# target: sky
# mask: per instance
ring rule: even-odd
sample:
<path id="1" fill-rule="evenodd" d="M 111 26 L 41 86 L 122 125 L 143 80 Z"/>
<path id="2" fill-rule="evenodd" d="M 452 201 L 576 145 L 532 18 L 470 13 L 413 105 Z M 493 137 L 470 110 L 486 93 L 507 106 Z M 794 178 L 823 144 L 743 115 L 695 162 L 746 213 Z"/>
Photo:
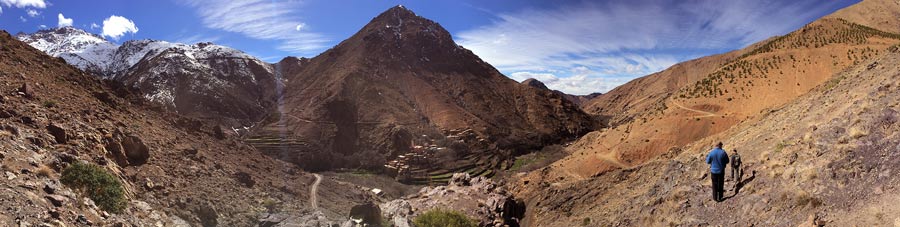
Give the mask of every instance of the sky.
<path id="1" fill-rule="evenodd" d="M 773 36 L 785 34 L 834 11 L 853 4 L 859 0 L 703 0 L 665 1 L 623 0 L 619 1 L 505 0 L 354 0 L 118 0 L 95 0 L 85 1 L 63 0 L 0 0 L 0 28 L 14 34 L 19 32 L 32 33 L 38 30 L 64 26 L 73 26 L 102 36 L 112 42 L 119 43 L 135 39 L 151 39 L 185 43 L 212 42 L 241 50 L 268 62 L 276 62 L 287 56 L 313 57 L 349 37 L 380 13 L 391 7 L 401 4 L 422 16 L 438 22 L 450 32 L 457 43 L 470 50 L 509 77 L 518 81 L 536 77 L 550 88 L 578 95 L 607 91 L 632 79 L 663 70 L 679 62 L 738 49 Z"/>

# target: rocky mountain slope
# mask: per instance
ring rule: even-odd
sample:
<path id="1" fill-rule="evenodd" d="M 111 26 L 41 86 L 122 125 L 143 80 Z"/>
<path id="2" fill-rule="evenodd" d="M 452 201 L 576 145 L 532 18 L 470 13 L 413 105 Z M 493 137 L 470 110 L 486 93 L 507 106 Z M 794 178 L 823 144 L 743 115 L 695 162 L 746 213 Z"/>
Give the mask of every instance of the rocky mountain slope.
<path id="1" fill-rule="evenodd" d="M 867 15 L 862 10 L 882 8 L 885 13 L 895 11 L 900 5 L 883 1 L 864 1 L 811 23 L 787 35 L 772 38 L 738 51 L 684 62 L 662 72 L 638 79 L 599 97 L 585 108 L 589 112 L 610 117 L 612 127 L 588 134 L 567 148 L 570 155 L 548 167 L 518 177 L 511 187 L 517 197 L 530 199 L 525 222 L 532 226 L 561 225 L 609 226 L 748 225 L 761 226 L 832 225 L 891 225 L 900 221 L 893 213 L 900 207 L 884 202 L 897 199 L 896 180 L 891 173 L 900 167 L 892 158 L 899 142 L 893 132 L 897 125 L 893 119 L 897 110 L 895 77 L 899 74 L 897 46 L 900 36 L 861 24 L 874 25 L 896 18 L 866 17 L 842 18 L 843 15 Z M 702 158 L 716 141 L 723 141 L 729 151 L 738 149 L 748 170 L 741 189 L 724 203 L 713 203 L 709 197 L 708 167 Z"/>
<path id="2" fill-rule="evenodd" d="M 584 110 L 608 118 L 612 127 L 584 136 L 573 148 L 573 154 L 557 164 L 567 170 L 559 172 L 560 176 L 571 176 L 570 181 L 612 169 L 638 165 L 669 150 L 721 132 L 774 108 L 788 103 L 827 81 L 835 73 L 884 54 L 886 48 L 900 41 L 900 35 L 881 31 L 839 18 L 827 17 L 815 21 L 789 34 L 769 39 L 734 52 L 697 59 L 676 65 L 664 71 L 635 80 L 617 88 L 591 101 Z"/>
<path id="3" fill-rule="evenodd" d="M 592 100 L 603 94 L 601 93 L 593 93 L 586 95 L 577 95 L 567 94 L 561 91 L 557 90 L 551 90 L 555 93 L 563 97 L 573 103 L 579 106 L 584 106 Z M 528 78 L 520 83 L 533 87 L 545 90 L 550 90 L 544 83 L 538 80 L 533 78 Z"/>
<path id="4" fill-rule="evenodd" d="M 328 193 L 319 194 L 319 201 L 336 201 L 322 204 L 318 213 L 309 208 L 310 187 L 315 177 L 298 169 L 295 165 L 271 158 L 240 142 L 234 135 L 210 122 L 184 117 L 141 104 L 142 98 L 118 86 L 111 86 L 97 78 L 27 45 L 4 32 L 0 32 L 0 118 L 0 171 L 3 180 L 0 186 L 0 225 L 5 226 L 50 224 L 115 226 L 119 223 L 134 226 L 251 226 L 259 224 L 258 219 L 275 214 L 312 214 L 311 221 L 345 217 L 347 211 L 340 201 L 365 197 L 365 193 L 350 186 L 324 179 L 319 187 L 328 188 Z M 103 212 L 83 194 L 60 183 L 60 172 L 75 161 L 98 165 L 124 183 L 127 207 L 120 215 Z"/>
<path id="5" fill-rule="evenodd" d="M 436 23 L 421 17 L 401 6 L 396 6 L 376 17 L 353 36 L 311 60 L 287 59 L 292 65 L 280 67 L 285 81 L 285 92 L 276 113 L 254 132 L 257 144 L 290 161 L 315 169 L 342 167 L 377 168 L 409 151 L 413 144 L 427 146 L 445 140 L 461 142 L 454 157 L 470 157 L 472 161 L 492 163 L 468 163 L 475 166 L 492 165 L 503 159 L 498 154 L 517 152 L 581 135 L 592 128 L 591 119 L 573 104 L 555 93 L 520 84 L 504 76 L 471 52 L 454 43 L 449 33 Z"/>
<path id="6" fill-rule="evenodd" d="M 137 40 L 127 41 L 121 45 L 114 44 L 96 35 L 71 27 L 62 27 L 35 32 L 31 34 L 17 34 L 17 38 L 50 55 L 64 58 L 67 63 L 107 79 L 118 81 L 127 86 L 139 88 L 146 99 L 162 105 L 166 108 L 187 116 L 212 119 L 231 127 L 249 126 L 263 118 L 273 104 L 275 90 L 274 66 L 237 50 L 209 43 L 200 43 L 192 45 L 153 40 Z"/>
<path id="7" fill-rule="evenodd" d="M 520 198 L 530 198 L 526 220 L 531 226 L 700 226 L 893 226 L 900 223 L 900 207 L 895 202 L 900 196 L 900 177 L 895 173 L 900 170 L 900 136 L 897 132 L 900 104 L 896 97 L 900 96 L 900 53 L 895 45 L 888 53 L 866 61 L 835 75 L 826 82 L 788 104 L 768 111 L 756 119 L 739 124 L 719 134 L 691 143 L 638 166 L 605 172 L 571 184 L 549 184 L 547 179 L 523 178 L 512 186 Z M 716 141 L 722 141 L 730 154 L 736 148 L 744 161 L 745 174 L 739 190 L 727 190 L 725 202 L 716 203 L 711 200 L 709 190 L 708 166 L 704 159 L 707 152 Z M 725 188 L 733 188 L 736 182 L 727 180 Z"/>

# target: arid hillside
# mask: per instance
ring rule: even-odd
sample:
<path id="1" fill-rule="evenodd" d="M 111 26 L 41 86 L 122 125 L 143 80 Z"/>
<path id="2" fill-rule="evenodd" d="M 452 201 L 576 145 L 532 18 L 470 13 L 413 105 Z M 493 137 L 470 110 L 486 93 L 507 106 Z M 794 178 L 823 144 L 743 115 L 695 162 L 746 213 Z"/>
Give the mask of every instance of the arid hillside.
<path id="1" fill-rule="evenodd" d="M 284 93 L 277 111 L 262 125 L 254 129 L 254 136 L 249 141 L 277 156 L 310 169 L 358 168 L 377 169 L 407 153 L 416 145 L 434 148 L 449 161 L 465 159 L 469 162 L 445 166 L 460 171 L 469 169 L 476 175 L 500 166 L 510 154 L 577 137 L 591 130 L 593 126 L 590 117 L 569 101 L 555 93 L 520 84 L 506 77 L 468 50 L 456 44 L 449 33 L 437 23 L 421 17 L 401 6 L 396 6 L 377 16 L 356 34 L 315 58 L 304 60 L 287 59 L 280 69 L 285 82 Z"/>
<path id="2" fill-rule="evenodd" d="M 900 21 L 896 20 L 896 18 L 900 17 L 900 2 L 892 0 L 863 0 L 863 2 L 852 5 L 843 9 L 839 10 L 828 16 L 825 18 L 841 18 L 849 21 L 855 23 L 874 28 L 880 30 L 893 33 L 900 33 Z"/>
<path id="3" fill-rule="evenodd" d="M 129 226 L 255 226 L 261 215 L 284 212 L 296 215 L 314 212 L 309 208 L 310 186 L 314 180 L 313 175 L 303 172 L 291 164 L 263 155 L 255 149 L 242 143 L 228 130 L 223 130 L 210 123 L 178 116 L 164 111 L 158 106 L 145 104 L 141 96 L 119 86 L 103 84 L 96 76 L 87 74 L 16 39 L 5 32 L 0 32 L 0 128 L 0 166 L 3 182 L 0 192 L 0 226 L 23 226 L 60 223 L 70 226 L 84 226 L 88 225 L 115 226 L 120 223 Z M 76 162 L 95 164 L 124 183 L 126 208 L 119 214 L 103 211 L 86 198 L 87 194 L 60 182 L 61 172 Z M 324 180 L 323 186 L 332 189 L 319 200 L 346 201 L 355 191 L 351 187 Z M 338 202 L 323 204 L 324 215 L 343 217 L 337 212 L 345 212 Z"/>
<path id="4" fill-rule="evenodd" d="M 575 180 L 615 168 L 625 168 L 640 164 L 669 150 L 721 132 L 789 102 L 826 82 L 836 73 L 870 59 L 883 55 L 886 48 L 900 42 L 900 35 L 885 32 L 837 18 L 824 18 L 813 22 L 789 34 L 772 38 L 738 51 L 698 59 L 679 64 L 662 72 L 632 81 L 592 101 L 584 110 L 608 118 L 611 127 L 587 135 L 570 147 L 572 155 L 554 165 L 564 170 L 556 172 L 562 177 L 570 176 L 569 180 Z"/>
<path id="5" fill-rule="evenodd" d="M 895 173 L 900 170 L 900 139 L 898 119 L 900 110 L 900 53 L 896 45 L 878 57 L 864 61 L 830 78 L 826 82 L 784 106 L 770 109 L 753 120 L 748 120 L 718 134 L 669 151 L 658 157 L 637 166 L 604 172 L 570 184 L 548 183 L 556 181 L 553 175 L 542 174 L 556 170 L 546 169 L 530 178 L 523 178 L 512 184 L 517 196 L 528 200 L 526 223 L 530 226 L 824 226 L 893 226 L 900 223 L 900 207 L 896 202 L 900 195 L 900 177 Z M 727 190 L 725 202 L 715 203 L 711 198 L 707 164 L 703 158 L 716 141 L 722 141 L 730 154 L 736 148 L 744 161 L 745 174 L 739 190 Z M 725 188 L 730 189 L 737 183 L 727 180 Z"/>

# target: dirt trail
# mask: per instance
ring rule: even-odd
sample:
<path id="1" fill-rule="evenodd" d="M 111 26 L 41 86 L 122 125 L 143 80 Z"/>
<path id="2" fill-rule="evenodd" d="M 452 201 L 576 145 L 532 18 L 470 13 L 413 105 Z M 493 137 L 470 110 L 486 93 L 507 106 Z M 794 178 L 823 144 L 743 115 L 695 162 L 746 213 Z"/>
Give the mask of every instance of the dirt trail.
<path id="1" fill-rule="evenodd" d="M 698 118 L 715 117 L 720 115 L 714 113 L 700 110 L 690 108 L 686 107 L 675 101 L 672 101 L 673 104 L 678 107 L 682 109 L 694 112 L 703 114 L 704 115 L 690 117 L 693 118 Z"/>
<path id="2" fill-rule="evenodd" d="M 313 174 L 316 179 L 312 185 L 312 186 L 310 190 L 310 200 L 311 206 L 314 210 L 318 208 L 317 199 L 317 192 L 319 184 L 321 183 L 322 177 L 320 174 Z"/>
<path id="3" fill-rule="evenodd" d="M 620 161 L 617 157 L 618 152 L 613 151 L 609 150 L 611 151 L 603 153 L 599 153 L 595 156 L 602 160 L 623 169 L 629 168 L 630 167 L 626 164 Z"/>

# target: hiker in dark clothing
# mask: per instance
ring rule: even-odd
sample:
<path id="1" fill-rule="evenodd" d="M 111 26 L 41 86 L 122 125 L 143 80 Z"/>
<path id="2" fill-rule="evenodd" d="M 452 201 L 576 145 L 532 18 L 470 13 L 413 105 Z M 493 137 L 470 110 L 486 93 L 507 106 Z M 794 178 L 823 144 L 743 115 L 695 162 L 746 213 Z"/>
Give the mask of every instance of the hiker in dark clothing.
<path id="1" fill-rule="evenodd" d="M 729 160 L 727 153 L 722 148 L 723 144 L 719 142 L 714 149 L 711 150 L 706 159 L 706 163 L 710 165 L 710 170 L 712 183 L 713 193 L 713 199 L 718 202 L 723 201 L 724 193 L 724 172 Z"/>
<path id="2" fill-rule="evenodd" d="M 736 149 L 733 149 L 732 155 L 730 156 L 731 158 L 730 164 L 731 166 L 731 177 L 734 182 L 734 188 L 737 188 L 738 184 L 740 184 L 740 183 L 742 179 L 742 174 L 741 164 L 742 164 L 740 155 L 738 154 Z"/>

